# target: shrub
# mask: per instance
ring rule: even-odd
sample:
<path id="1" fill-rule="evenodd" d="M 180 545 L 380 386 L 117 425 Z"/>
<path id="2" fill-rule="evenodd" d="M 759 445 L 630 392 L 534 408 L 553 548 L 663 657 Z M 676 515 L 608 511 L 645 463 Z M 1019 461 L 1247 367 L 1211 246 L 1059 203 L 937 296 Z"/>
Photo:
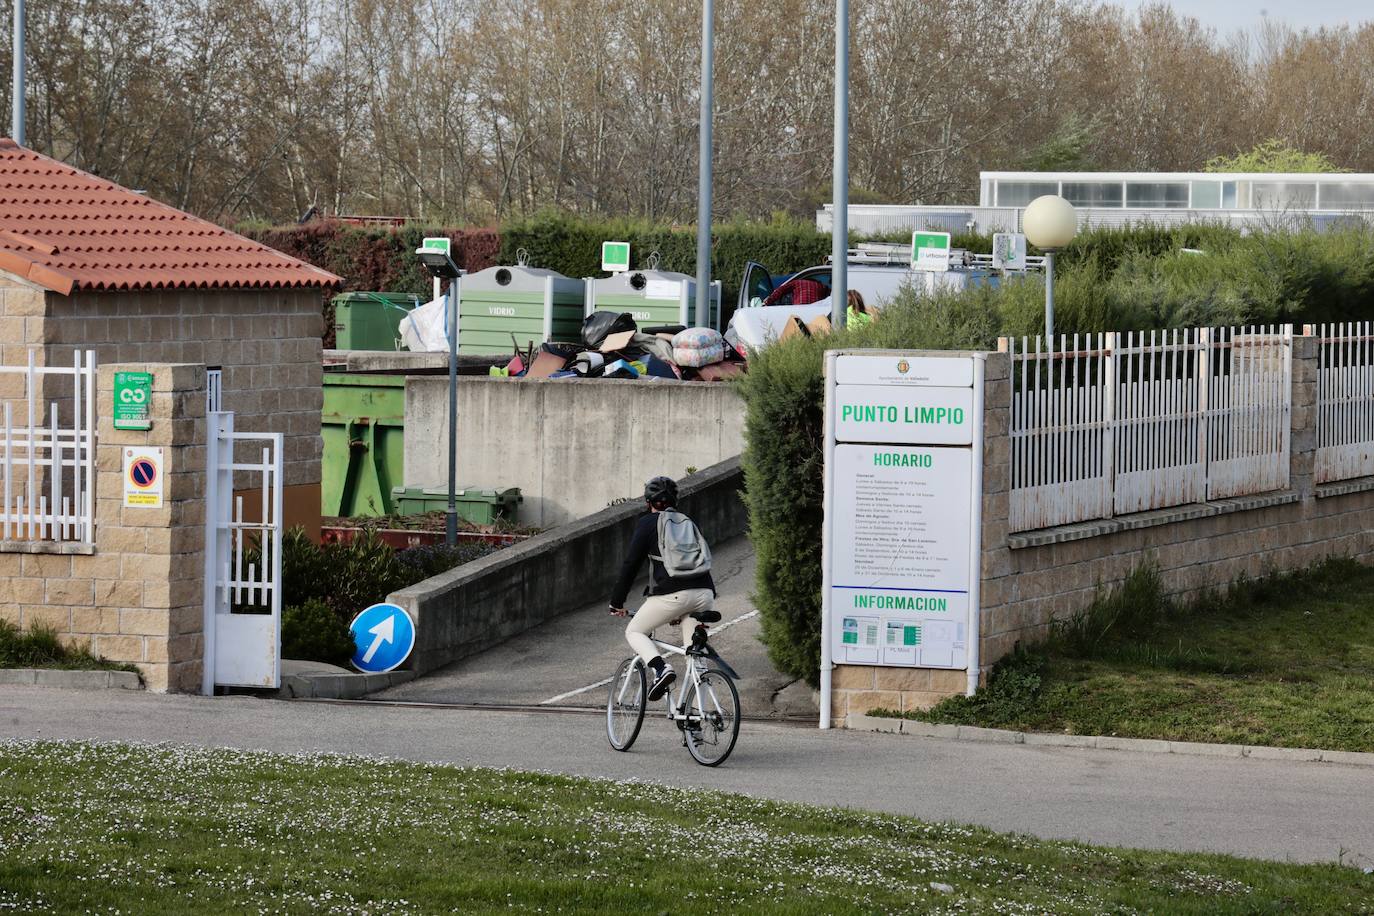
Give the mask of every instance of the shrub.
<path id="1" fill-rule="evenodd" d="M 137 670 L 136 666 L 130 664 L 110 662 L 92 653 L 87 645 L 67 645 L 62 642 L 55 629 L 42 625 L 32 625 L 26 633 L 9 620 L 0 619 L 0 668 L 39 668 Z"/>
<path id="2" fill-rule="evenodd" d="M 311 599 L 303 603 L 286 607 L 282 613 L 282 653 L 285 658 L 322 662 L 342 666 L 347 665 L 356 648 L 347 622 L 340 619 L 326 603 L 318 599 Z"/>

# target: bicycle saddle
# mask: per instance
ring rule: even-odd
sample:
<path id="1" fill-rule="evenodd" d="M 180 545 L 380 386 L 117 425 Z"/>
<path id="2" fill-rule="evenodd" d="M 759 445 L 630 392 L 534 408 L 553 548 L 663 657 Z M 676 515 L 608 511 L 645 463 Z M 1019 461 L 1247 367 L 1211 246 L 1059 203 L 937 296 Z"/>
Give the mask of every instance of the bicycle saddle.
<path id="1" fill-rule="evenodd" d="M 707 611 L 698 612 L 688 615 L 702 623 L 708 624 L 718 622 L 722 619 L 722 615 L 718 611 L 712 610 Z"/>

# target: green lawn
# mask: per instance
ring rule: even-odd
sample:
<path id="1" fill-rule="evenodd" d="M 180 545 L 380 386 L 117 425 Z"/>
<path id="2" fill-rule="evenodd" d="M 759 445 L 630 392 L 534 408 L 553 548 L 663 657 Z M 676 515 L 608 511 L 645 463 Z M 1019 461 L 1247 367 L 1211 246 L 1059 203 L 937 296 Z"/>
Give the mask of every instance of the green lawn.
<path id="1" fill-rule="evenodd" d="M 1304 866 L 1228 858 L 1105 849 L 857 812 L 768 802 L 706 791 L 322 755 L 283 755 L 165 746 L 46 742 L 0 742 L 0 911 L 179 913 L 643 912 L 838 913 L 880 912 L 1119 913 L 1374 913 L 1374 877 L 1340 865 Z"/>
<path id="2" fill-rule="evenodd" d="M 1224 597 L 1178 606 L 1159 598 L 1149 571 L 1047 643 L 1018 654 L 999 666 L 979 698 L 950 700 L 918 718 L 1022 730 L 1374 752 L 1374 570 L 1343 560 L 1298 575 L 1243 584 Z"/>

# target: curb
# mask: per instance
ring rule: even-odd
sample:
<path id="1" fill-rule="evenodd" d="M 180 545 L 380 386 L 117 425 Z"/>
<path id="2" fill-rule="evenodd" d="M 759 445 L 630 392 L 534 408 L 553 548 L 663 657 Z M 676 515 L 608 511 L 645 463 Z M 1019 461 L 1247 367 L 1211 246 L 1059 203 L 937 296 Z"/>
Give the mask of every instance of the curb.
<path id="1" fill-rule="evenodd" d="M 1064 747 L 1214 757 L 1247 758 L 1303 762 L 1321 762 L 1374 768 L 1374 753 L 1298 748 L 1289 748 L 1128 738 L 1112 736 L 1090 736 L 1027 732 L 933 723 L 915 720 L 852 714 L 845 721 L 846 729 L 968 741 L 1048 747 Z"/>
<path id="2" fill-rule="evenodd" d="M 113 689 L 144 690 L 139 674 L 125 671 L 16 668 L 18 669 L 0 669 L 0 686 L 35 686 L 82 690 Z"/>
<path id="3" fill-rule="evenodd" d="M 283 676 L 278 697 L 284 699 L 356 699 L 414 679 L 416 673 L 407 669 L 377 674 L 341 674 L 291 675 Z"/>

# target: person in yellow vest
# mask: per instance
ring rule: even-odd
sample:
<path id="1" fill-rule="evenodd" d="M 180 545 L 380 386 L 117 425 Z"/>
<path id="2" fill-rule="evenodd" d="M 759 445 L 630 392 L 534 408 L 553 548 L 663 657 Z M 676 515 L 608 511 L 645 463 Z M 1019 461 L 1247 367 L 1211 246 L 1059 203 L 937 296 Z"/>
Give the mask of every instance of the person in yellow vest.
<path id="1" fill-rule="evenodd" d="M 846 315 L 846 326 L 853 329 L 863 328 L 871 324 L 876 316 L 876 310 L 867 306 L 861 294 L 857 291 L 850 289 L 848 293 L 848 299 Z"/>

